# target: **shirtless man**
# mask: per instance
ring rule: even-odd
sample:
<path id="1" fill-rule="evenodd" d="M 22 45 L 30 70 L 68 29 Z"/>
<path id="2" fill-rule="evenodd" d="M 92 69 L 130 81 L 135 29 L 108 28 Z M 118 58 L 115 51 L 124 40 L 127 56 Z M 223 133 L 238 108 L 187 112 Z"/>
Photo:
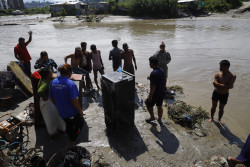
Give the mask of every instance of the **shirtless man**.
<path id="1" fill-rule="evenodd" d="M 123 70 L 128 72 L 134 75 L 134 67 L 132 61 L 133 60 L 135 67 L 136 71 L 137 69 L 136 61 L 133 50 L 132 49 L 128 49 L 128 47 L 127 43 L 124 43 L 123 45 L 123 49 L 124 49 L 120 54 L 120 59 L 124 59 L 124 63 Z"/>
<path id="2" fill-rule="evenodd" d="M 72 72 L 76 74 L 85 74 L 86 76 L 87 88 L 89 88 L 89 84 L 90 80 L 89 76 L 89 72 L 88 72 L 82 68 L 86 65 L 86 58 L 83 56 L 81 47 L 76 47 L 75 49 L 75 53 L 69 55 L 64 58 L 65 62 L 66 63 L 67 63 L 67 59 L 70 58 L 71 58 L 71 60 Z M 83 81 L 83 87 L 85 91 L 86 89 L 86 87 L 84 82 Z"/>
<path id="3" fill-rule="evenodd" d="M 219 105 L 219 115 L 218 122 L 222 127 L 221 119 L 224 113 L 224 108 L 227 103 L 228 98 L 229 94 L 229 89 L 232 89 L 237 76 L 229 71 L 230 63 L 228 60 L 223 60 L 219 62 L 220 66 L 220 72 L 216 73 L 215 75 L 213 84 L 215 88 L 212 95 L 212 100 L 211 117 L 208 122 L 212 122 L 214 119 L 214 114 L 215 114 L 218 101 L 220 102 Z"/>

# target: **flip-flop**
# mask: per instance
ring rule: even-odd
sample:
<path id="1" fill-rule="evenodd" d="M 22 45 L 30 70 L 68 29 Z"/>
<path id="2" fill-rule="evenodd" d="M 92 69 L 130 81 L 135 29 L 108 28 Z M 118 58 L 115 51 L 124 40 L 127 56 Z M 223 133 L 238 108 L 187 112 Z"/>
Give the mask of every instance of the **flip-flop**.
<path id="1" fill-rule="evenodd" d="M 148 123 L 149 123 L 155 120 L 155 118 L 151 118 L 144 120 Z"/>

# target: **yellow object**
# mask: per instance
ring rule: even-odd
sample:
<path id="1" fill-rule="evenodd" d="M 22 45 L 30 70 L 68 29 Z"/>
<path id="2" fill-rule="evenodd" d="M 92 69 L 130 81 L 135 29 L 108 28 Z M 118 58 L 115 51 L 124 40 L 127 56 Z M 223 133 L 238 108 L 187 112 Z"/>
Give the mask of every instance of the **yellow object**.
<path id="1" fill-rule="evenodd" d="M 31 94 L 33 94 L 32 84 L 30 79 L 23 71 L 16 62 L 12 61 L 8 64 L 8 67 L 14 74 L 18 79 L 20 82 L 23 88 Z"/>

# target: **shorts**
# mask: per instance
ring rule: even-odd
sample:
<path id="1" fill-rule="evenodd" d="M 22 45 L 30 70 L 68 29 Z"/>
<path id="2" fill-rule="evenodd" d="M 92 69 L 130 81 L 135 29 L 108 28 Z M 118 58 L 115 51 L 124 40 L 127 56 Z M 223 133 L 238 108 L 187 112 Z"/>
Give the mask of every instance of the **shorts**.
<path id="1" fill-rule="evenodd" d="M 99 70 L 99 73 L 102 69 L 103 70 L 105 69 L 102 67 L 98 69 L 93 69 L 94 72 L 98 72 Z"/>
<path id="2" fill-rule="evenodd" d="M 77 113 L 77 115 L 73 117 L 67 118 L 64 119 L 66 126 L 66 131 L 68 135 L 71 142 L 77 141 L 76 140 L 77 138 L 80 133 L 80 132 L 84 125 L 83 122 L 82 118 L 79 113 L 78 115 Z"/>
<path id="3" fill-rule="evenodd" d="M 134 75 L 134 66 L 133 65 L 125 66 L 124 64 L 123 70 L 129 73 Z"/>
<path id="4" fill-rule="evenodd" d="M 157 96 L 153 96 L 151 101 L 152 102 L 148 101 L 148 98 L 145 102 L 146 106 L 149 107 L 153 107 L 156 103 L 156 106 L 162 106 L 163 102 L 164 96 L 161 97 Z"/>
<path id="5" fill-rule="evenodd" d="M 218 101 L 222 104 L 227 104 L 229 93 L 223 94 L 221 94 L 214 90 L 212 96 L 212 100 L 217 101 Z"/>

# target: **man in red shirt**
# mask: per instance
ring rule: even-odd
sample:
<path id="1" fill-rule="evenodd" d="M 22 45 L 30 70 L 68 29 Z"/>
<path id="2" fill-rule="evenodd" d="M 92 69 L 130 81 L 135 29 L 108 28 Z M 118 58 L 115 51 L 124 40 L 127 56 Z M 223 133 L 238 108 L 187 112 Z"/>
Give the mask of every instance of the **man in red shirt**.
<path id="1" fill-rule="evenodd" d="M 30 31 L 28 32 L 29 36 L 29 40 L 26 42 L 25 43 L 25 39 L 21 37 L 19 38 L 19 42 L 14 48 L 14 54 L 16 58 L 21 62 L 19 63 L 22 63 L 24 67 L 24 71 L 27 76 L 30 77 L 31 75 L 31 64 L 30 62 L 31 58 L 29 53 L 26 47 L 31 41 L 32 39 L 32 31 Z"/>

